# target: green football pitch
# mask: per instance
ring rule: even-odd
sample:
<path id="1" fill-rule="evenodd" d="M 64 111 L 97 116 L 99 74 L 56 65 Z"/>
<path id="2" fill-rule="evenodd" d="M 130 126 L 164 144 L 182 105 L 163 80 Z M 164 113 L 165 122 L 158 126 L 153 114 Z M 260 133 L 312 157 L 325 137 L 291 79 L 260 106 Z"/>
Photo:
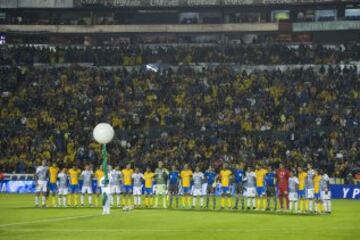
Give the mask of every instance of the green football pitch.
<path id="1" fill-rule="evenodd" d="M 5 240 L 22 239 L 30 240 L 35 239 L 83 239 L 87 240 L 96 239 L 106 239 L 110 240 L 121 239 L 142 239 L 146 240 L 159 239 L 180 240 L 203 239 L 207 240 L 218 239 L 244 239 L 248 240 L 255 239 L 305 239 L 309 240 L 332 239 L 358 239 L 360 231 L 360 201 L 352 200 L 333 200 L 333 213 L 329 215 L 298 215 L 256 212 L 247 212 L 228 210 L 222 211 L 196 210 L 139 209 L 129 212 L 124 212 L 120 209 L 112 209 L 111 215 L 101 216 L 101 208 L 33 208 L 33 195 L 12 195 L 0 194 L 0 238 Z"/>

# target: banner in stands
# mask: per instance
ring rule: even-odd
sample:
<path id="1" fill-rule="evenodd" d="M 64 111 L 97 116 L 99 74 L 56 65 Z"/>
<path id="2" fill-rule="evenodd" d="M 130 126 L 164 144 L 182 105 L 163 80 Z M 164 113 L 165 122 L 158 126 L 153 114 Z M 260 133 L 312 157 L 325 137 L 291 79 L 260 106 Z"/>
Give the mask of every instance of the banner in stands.
<path id="1" fill-rule="evenodd" d="M 360 199 L 360 185 L 331 185 L 331 192 L 332 198 L 337 199 Z"/>
<path id="2" fill-rule="evenodd" d="M 3 193 L 34 193 L 35 191 L 35 182 L 33 181 L 20 181 L 6 180 L 2 180 L 4 181 L 0 181 L 0 192 Z M 336 185 L 331 185 L 331 194 L 333 199 L 360 199 L 360 185 L 352 185 L 354 186 L 346 185 L 338 185 L 334 184 Z M 220 186 L 217 186 L 216 191 L 216 195 L 220 195 L 222 190 Z M 97 188 L 96 187 L 96 182 L 94 179 L 93 184 L 93 189 Z M 234 192 L 232 186 L 231 189 L 230 189 L 232 193 Z M 180 192 L 181 194 L 181 190 L 180 188 Z"/>
<path id="3" fill-rule="evenodd" d="M 6 180 L 2 180 L 4 181 L 0 181 L 0 192 L 7 193 L 31 193 L 35 192 L 35 182 L 33 181 L 18 181 Z"/>
<path id="4" fill-rule="evenodd" d="M 353 1 L 339 0 L 74 0 L 74 6 L 78 7 L 90 5 L 97 5 L 111 7 L 190 7 L 213 6 L 237 6 L 252 5 L 275 4 L 300 4 L 304 3 L 309 4 L 333 3 L 340 2 L 351 2 Z"/>

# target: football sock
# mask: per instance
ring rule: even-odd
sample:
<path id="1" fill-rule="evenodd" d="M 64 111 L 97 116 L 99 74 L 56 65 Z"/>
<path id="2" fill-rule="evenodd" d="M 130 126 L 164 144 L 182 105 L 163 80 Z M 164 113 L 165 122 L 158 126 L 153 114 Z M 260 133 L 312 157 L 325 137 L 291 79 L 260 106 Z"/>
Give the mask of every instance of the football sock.
<path id="1" fill-rule="evenodd" d="M 163 207 L 166 208 L 167 207 L 166 200 L 166 196 L 162 196 L 163 202 Z"/>
<path id="2" fill-rule="evenodd" d="M 189 207 L 191 203 L 191 200 L 189 196 L 187 198 L 187 203 Z"/>
<path id="3" fill-rule="evenodd" d="M 227 199 L 227 204 L 228 208 L 230 208 L 232 204 L 232 201 L 230 197 Z"/>
<path id="4" fill-rule="evenodd" d="M 225 200 L 222 196 L 221 201 L 221 207 L 224 208 L 225 206 Z"/>

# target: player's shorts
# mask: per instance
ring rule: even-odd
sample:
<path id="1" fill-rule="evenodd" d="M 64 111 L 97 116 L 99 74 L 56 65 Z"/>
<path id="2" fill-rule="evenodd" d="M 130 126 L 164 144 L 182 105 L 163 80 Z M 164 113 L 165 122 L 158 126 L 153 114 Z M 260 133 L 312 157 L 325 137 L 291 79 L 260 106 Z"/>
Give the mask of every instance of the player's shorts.
<path id="1" fill-rule="evenodd" d="M 71 194 L 72 193 L 77 193 L 79 189 L 79 185 L 77 184 L 70 184 L 69 189 Z"/>
<path id="2" fill-rule="evenodd" d="M 57 184 L 55 183 L 49 183 L 49 188 L 50 192 L 55 193 L 57 192 Z"/>
<path id="3" fill-rule="evenodd" d="M 113 194 L 120 194 L 121 192 L 121 186 L 119 185 L 110 185 L 110 193 Z"/>
<path id="4" fill-rule="evenodd" d="M 208 184 L 207 183 L 203 183 L 201 189 L 202 195 L 207 195 L 207 188 Z"/>
<path id="5" fill-rule="evenodd" d="M 133 189 L 133 195 L 142 195 L 142 187 L 141 186 L 139 187 L 134 186 Z"/>
<path id="6" fill-rule="evenodd" d="M 242 183 L 235 183 L 234 186 L 234 193 L 238 195 L 239 195 L 243 194 L 244 190 L 244 187 Z"/>
<path id="7" fill-rule="evenodd" d="M 267 186 L 266 189 L 266 196 L 268 197 L 272 197 L 276 196 L 276 190 L 275 186 Z"/>
<path id="8" fill-rule="evenodd" d="M 313 199 L 314 197 L 314 189 L 307 189 L 306 192 L 306 198 L 309 199 Z"/>
<path id="9" fill-rule="evenodd" d="M 191 192 L 191 187 L 183 187 L 183 193 L 186 194 L 190 194 Z"/>
<path id="10" fill-rule="evenodd" d="M 152 195 L 153 191 L 153 189 L 151 188 L 144 188 L 144 194 L 147 195 Z"/>
<path id="11" fill-rule="evenodd" d="M 299 199 L 304 199 L 305 197 L 305 190 L 298 190 L 298 195 Z"/>
<path id="12" fill-rule="evenodd" d="M 314 197 L 316 200 L 320 200 L 320 192 L 316 192 L 318 193 L 314 193 Z"/>
<path id="13" fill-rule="evenodd" d="M 281 196 L 286 195 L 288 195 L 288 189 L 283 187 L 279 187 L 278 190 L 279 197 L 281 194 Z"/>
<path id="14" fill-rule="evenodd" d="M 36 187 L 35 192 L 47 192 L 47 181 L 45 180 L 46 181 L 42 180 L 38 180 L 37 182 L 37 186 Z"/>
<path id="15" fill-rule="evenodd" d="M 230 194 L 230 188 L 228 187 L 221 187 L 222 193 L 223 194 Z"/>
<path id="16" fill-rule="evenodd" d="M 321 191 L 320 196 L 321 200 L 331 200 L 331 192 L 330 191 L 324 192 L 326 191 Z"/>
<path id="17" fill-rule="evenodd" d="M 169 184 L 169 193 L 174 195 L 178 194 L 179 190 L 178 188 L 178 184 Z"/>
<path id="18" fill-rule="evenodd" d="M 131 194 L 133 190 L 133 187 L 130 185 L 124 185 L 123 188 L 124 191 L 122 191 L 126 194 Z"/>
<path id="19" fill-rule="evenodd" d="M 207 183 L 207 193 L 208 195 L 212 195 L 215 194 L 216 188 L 216 184 L 215 182 L 212 184 Z"/>
<path id="20" fill-rule="evenodd" d="M 156 184 L 155 187 L 155 194 L 158 195 L 162 195 L 166 194 L 166 185 L 164 184 Z"/>
<path id="21" fill-rule="evenodd" d="M 289 201 L 297 201 L 298 200 L 298 196 L 296 192 L 289 192 Z"/>
<path id="22" fill-rule="evenodd" d="M 66 187 L 64 188 L 60 187 L 58 193 L 60 195 L 67 195 L 68 193 L 68 188 Z"/>
<path id="23" fill-rule="evenodd" d="M 102 193 L 101 188 L 102 187 L 98 186 L 96 188 L 96 192 L 97 194 L 101 194 Z"/>
<path id="24" fill-rule="evenodd" d="M 197 196 L 202 196 L 203 194 L 202 193 L 202 189 L 200 188 L 194 188 L 193 191 L 192 195 L 196 197 Z"/>
<path id="25" fill-rule="evenodd" d="M 255 197 L 256 195 L 256 188 L 254 187 L 248 187 L 244 193 L 244 196 L 247 197 Z"/>
<path id="26" fill-rule="evenodd" d="M 91 186 L 82 186 L 81 193 L 83 194 L 87 193 L 88 194 L 93 194 L 93 191 Z"/>
<path id="27" fill-rule="evenodd" d="M 265 195 L 265 187 L 256 187 L 257 196 L 259 196 L 260 197 Z"/>

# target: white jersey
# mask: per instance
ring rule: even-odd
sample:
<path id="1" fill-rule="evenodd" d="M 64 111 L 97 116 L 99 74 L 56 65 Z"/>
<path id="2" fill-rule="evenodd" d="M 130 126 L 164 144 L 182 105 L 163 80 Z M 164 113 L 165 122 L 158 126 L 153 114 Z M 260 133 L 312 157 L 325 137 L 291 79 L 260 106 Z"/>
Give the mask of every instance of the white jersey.
<path id="1" fill-rule="evenodd" d="M 110 171 L 109 178 L 109 182 L 111 186 L 120 186 L 121 184 L 122 175 L 120 171 L 114 169 Z"/>
<path id="2" fill-rule="evenodd" d="M 83 186 L 86 187 L 91 187 L 92 185 L 92 178 L 93 172 L 90 170 L 85 170 L 83 171 L 82 171 L 81 175 L 83 179 Z"/>
<path id="3" fill-rule="evenodd" d="M 38 180 L 41 181 L 47 181 L 48 177 L 48 167 L 46 166 L 38 166 L 36 169 L 36 175 Z"/>
<path id="4" fill-rule="evenodd" d="M 315 175 L 315 173 L 313 169 L 309 170 L 308 169 L 306 183 L 307 189 L 312 189 L 314 188 L 314 184 L 313 179 Z"/>
<path id="5" fill-rule="evenodd" d="M 136 187 L 141 187 L 142 185 L 142 180 L 144 179 L 144 175 L 141 173 L 134 173 L 132 176 L 133 182 L 133 186 Z"/>
<path id="6" fill-rule="evenodd" d="M 194 172 L 192 179 L 193 179 L 193 183 L 194 189 L 202 189 L 202 185 L 204 178 L 204 174 L 201 172 Z"/>
<path id="7" fill-rule="evenodd" d="M 58 178 L 59 188 L 67 188 L 68 186 L 68 181 L 67 183 L 68 178 L 67 174 L 62 172 L 61 171 L 58 175 Z"/>
<path id="8" fill-rule="evenodd" d="M 255 172 L 251 171 L 253 172 L 246 172 L 246 185 L 245 183 L 246 188 L 255 188 L 256 186 L 256 176 Z"/>
<path id="9" fill-rule="evenodd" d="M 298 189 L 299 182 L 298 178 L 294 176 L 294 177 L 289 178 L 289 193 L 296 193 Z"/>
<path id="10" fill-rule="evenodd" d="M 327 174 L 323 174 L 320 181 L 320 190 L 322 191 L 329 190 L 329 183 L 330 179 L 328 175 Z"/>

